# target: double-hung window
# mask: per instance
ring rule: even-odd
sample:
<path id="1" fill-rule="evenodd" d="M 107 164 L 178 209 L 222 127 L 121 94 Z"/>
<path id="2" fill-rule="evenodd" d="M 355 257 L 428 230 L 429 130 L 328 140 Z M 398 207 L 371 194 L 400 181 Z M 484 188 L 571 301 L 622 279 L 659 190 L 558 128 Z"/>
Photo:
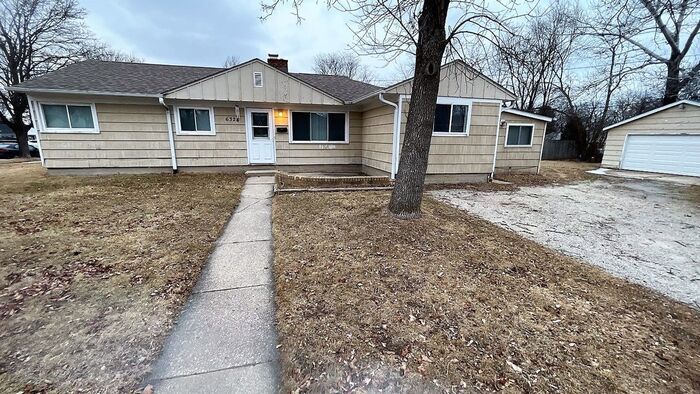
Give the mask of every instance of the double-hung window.
<path id="1" fill-rule="evenodd" d="M 324 112 L 308 112 L 294 111 L 290 114 L 292 118 L 291 122 L 292 130 L 290 138 L 291 142 L 348 142 L 348 117 L 347 113 Z"/>
<path id="2" fill-rule="evenodd" d="M 41 111 L 43 115 L 44 127 L 44 132 L 90 133 L 99 133 L 97 125 L 95 107 L 91 104 L 41 104 Z"/>
<path id="3" fill-rule="evenodd" d="M 438 98 L 438 100 L 435 111 L 433 133 L 440 135 L 468 135 L 469 131 L 471 102 L 463 100 L 452 100 L 448 98 Z"/>
<path id="4" fill-rule="evenodd" d="M 528 124 L 509 124 L 507 128 L 505 147 L 528 147 L 532 146 L 533 139 L 534 125 Z"/>
<path id="5" fill-rule="evenodd" d="M 187 108 L 181 107 L 176 110 L 177 116 L 177 130 L 178 134 L 207 135 L 211 135 L 215 134 L 214 115 L 212 108 Z"/>

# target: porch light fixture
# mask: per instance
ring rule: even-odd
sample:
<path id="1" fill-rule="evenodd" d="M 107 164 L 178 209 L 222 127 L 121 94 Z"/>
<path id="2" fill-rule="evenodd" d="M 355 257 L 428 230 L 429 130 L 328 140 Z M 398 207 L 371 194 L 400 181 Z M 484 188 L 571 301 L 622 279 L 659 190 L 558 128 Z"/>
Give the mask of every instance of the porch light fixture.
<path id="1" fill-rule="evenodd" d="M 274 118 L 275 126 L 287 126 L 289 125 L 288 112 L 286 109 L 274 109 L 273 114 L 274 114 Z"/>

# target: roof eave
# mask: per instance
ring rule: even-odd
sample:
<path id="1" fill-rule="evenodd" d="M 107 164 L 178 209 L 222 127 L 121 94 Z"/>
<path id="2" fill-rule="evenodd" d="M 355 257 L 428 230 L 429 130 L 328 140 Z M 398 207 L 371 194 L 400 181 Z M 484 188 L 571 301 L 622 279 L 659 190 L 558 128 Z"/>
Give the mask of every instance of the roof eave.
<path id="1" fill-rule="evenodd" d="M 91 95 L 108 96 L 131 97 L 158 98 L 162 97 L 162 94 L 144 93 L 114 92 L 81 90 L 63 89 L 31 88 L 16 87 L 11 86 L 4 88 L 7 90 L 23 93 L 39 93 L 62 94 L 70 94 Z"/>
<path id="2" fill-rule="evenodd" d="M 529 112 L 512 109 L 508 108 L 503 108 L 502 112 L 510 113 L 516 115 L 534 119 L 539 120 L 546 122 L 550 122 L 554 119 L 553 118 L 531 113 Z"/>
<path id="3" fill-rule="evenodd" d="M 683 104 L 691 105 L 696 107 L 700 107 L 700 102 L 689 100 L 681 100 L 676 102 L 675 102 L 646 112 L 633 117 L 603 128 L 603 131 L 608 131 L 612 129 L 643 118 L 654 114 L 674 107 Z"/>

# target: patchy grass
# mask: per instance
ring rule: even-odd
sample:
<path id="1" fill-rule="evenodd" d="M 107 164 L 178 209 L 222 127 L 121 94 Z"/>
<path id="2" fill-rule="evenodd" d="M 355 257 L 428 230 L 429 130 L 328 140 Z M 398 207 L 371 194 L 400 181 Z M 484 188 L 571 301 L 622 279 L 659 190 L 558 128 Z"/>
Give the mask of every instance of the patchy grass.
<path id="1" fill-rule="evenodd" d="M 25 163 L 0 165 L 0 262 L 0 363 L 0 392 L 76 392 L 128 392 L 135 389 L 149 369 L 171 327 L 173 321 L 190 292 L 214 242 L 237 202 L 243 179 L 240 175 L 207 174 L 193 175 L 136 175 L 85 177 L 47 177 L 39 165 Z"/>
<path id="2" fill-rule="evenodd" d="M 518 186 L 535 186 L 555 184 L 566 184 L 596 179 L 598 176 L 586 172 L 600 167 L 600 163 L 591 163 L 571 161 L 541 161 L 540 174 L 497 174 L 495 178 L 501 180 L 514 183 Z"/>
<path id="3" fill-rule="evenodd" d="M 642 287 L 634 285 L 432 199 L 425 200 L 422 219 L 402 222 L 387 214 L 388 193 L 356 192 L 352 193 L 307 193 L 276 196 L 273 211 L 276 288 L 283 374 L 283 393 L 298 389 L 313 392 L 356 390 L 374 392 L 382 389 L 400 391 L 613 392 L 698 392 L 700 388 L 700 313 Z"/>
<path id="4" fill-rule="evenodd" d="M 442 184 L 428 185 L 427 190 L 456 189 L 465 189 L 488 192 L 491 191 L 513 191 L 525 186 L 534 186 L 559 185 L 592 180 L 601 178 L 594 174 L 586 172 L 600 167 L 598 163 L 590 163 L 570 161 L 541 161 L 540 174 L 515 173 L 504 173 L 496 174 L 494 178 L 501 181 L 509 182 L 509 184 L 489 183 Z"/>

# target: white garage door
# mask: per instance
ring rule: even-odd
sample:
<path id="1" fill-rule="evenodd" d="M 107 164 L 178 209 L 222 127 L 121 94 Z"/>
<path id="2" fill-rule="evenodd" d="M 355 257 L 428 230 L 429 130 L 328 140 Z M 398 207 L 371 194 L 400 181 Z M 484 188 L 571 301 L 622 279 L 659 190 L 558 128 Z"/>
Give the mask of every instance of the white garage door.
<path id="1" fill-rule="evenodd" d="M 623 169 L 684 175 L 700 176 L 700 133 L 690 135 L 629 135 L 626 140 L 620 166 Z"/>

